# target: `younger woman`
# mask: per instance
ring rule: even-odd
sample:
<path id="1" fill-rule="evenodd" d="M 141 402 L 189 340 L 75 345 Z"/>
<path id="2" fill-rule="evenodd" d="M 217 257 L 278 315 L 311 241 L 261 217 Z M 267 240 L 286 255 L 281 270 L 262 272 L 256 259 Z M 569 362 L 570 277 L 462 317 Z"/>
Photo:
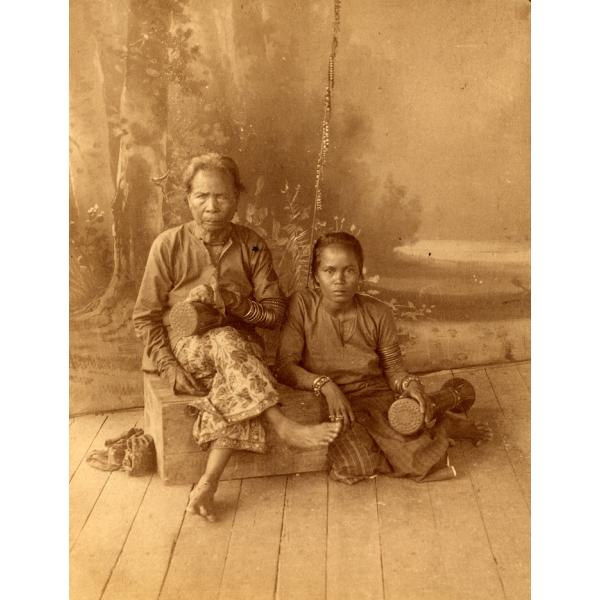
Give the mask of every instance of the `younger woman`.
<path id="1" fill-rule="evenodd" d="M 388 473 L 421 481 L 448 478 L 457 474 L 448 462 L 449 434 L 453 437 L 466 437 L 478 442 L 492 437 L 488 426 L 467 422 L 458 427 L 459 419 L 453 419 L 452 430 L 447 432 L 444 424 L 430 423 L 421 433 L 410 436 L 399 435 L 388 423 L 387 412 L 398 393 L 404 393 L 418 401 L 427 423 L 430 409 L 428 399 L 418 378 L 407 373 L 402 367 L 400 346 L 391 310 L 386 304 L 370 296 L 358 293 L 363 267 L 363 252 L 358 239 L 344 232 L 328 233 L 318 239 L 313 250 L 311 265 L 315 288 L 297 292 L 291 297 L 278 351 L 278 372 L 280 380 L 293 387 L 314 391 L 317 396 L 323 395 L 327 403 L 330 420 L 342 422 L 342 431 L 329 447 L 329 456 L 332 464 L 330 475 L 333 479 L 351 484 L 377 473 Z"/>

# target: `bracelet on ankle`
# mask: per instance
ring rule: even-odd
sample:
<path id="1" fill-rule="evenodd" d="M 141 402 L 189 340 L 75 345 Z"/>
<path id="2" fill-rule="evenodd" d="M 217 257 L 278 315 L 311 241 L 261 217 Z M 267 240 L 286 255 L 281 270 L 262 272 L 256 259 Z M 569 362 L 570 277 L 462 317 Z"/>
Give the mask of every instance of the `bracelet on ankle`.
<path id="1" fill-rule="evenodd" d="M 312 387 L 314 393 L 316 397 L 321 397 L 321 388 L 326 384 L 331 381 L 331 378 L 325 375 L 321 375 L 316 378 L 313 382 Z"/>

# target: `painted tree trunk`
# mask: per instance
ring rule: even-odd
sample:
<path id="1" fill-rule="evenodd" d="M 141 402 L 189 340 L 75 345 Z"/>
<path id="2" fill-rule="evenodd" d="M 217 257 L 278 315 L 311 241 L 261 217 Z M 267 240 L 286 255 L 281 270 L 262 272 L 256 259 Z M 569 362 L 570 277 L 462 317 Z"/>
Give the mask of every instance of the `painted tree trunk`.
<path id="1" fill-rule="evenodd" d="M 163 227 L 162 209 L 163 193 L 156 181 L 166 174 L 167 101 L 168 93 L 167 66 L 168 62 L 167 45 L 169 14 L 168 4 L 159 0 L 130 0 L 128 25 L 128 50 L 120 112 L 123 131 L 120 142 L 116 192 L 113 203 L 114 272 L 108 287 L 101 300 L 99 310 L 103 312 L 108 311 L 119 301 L 133 298 L 141 278 L 151 243 Z"/>
<path id="2" fill-rule="evenodd" d="M 73 196 L 75 203 L 74 220 L 80 225 L 84 224 L 88 210 L 96 204 L 105 214 L 104 226 L 110 235 L 110 209 L 114 188 L 114 180 L 111 174 L 108 141 L 108 128 L 97 45 L 93 33 L 93 22 L 88 1 L 71 2 L 70 14 L 71 50 L 70 61 L 70 150 L 69 159 Z"/>
<path id="3" fill-rule="evenodd" d="M 124 82 L 127 52 L 128 16 L 129 2 L 125 0 L 105 0 L 94 4 L 91 12 L 98 51 L 98 59 L 102 74 L 102 84 L 108 130 L 108 148 L 111 174 L 113 182 L 117 181 L 118 168 L 120 149 L 121 126 L 120 105 Z"/>
<path id="4" fill-rule="evenodd" d="M 204 60 L 210 72 L 210 84 L 205 92 L 217 110 L 207 115 L 207 126 L 210 119 L 217 119 L 225 139 L 234 141 L 232 147 L 239 146 L 240 126 L 243 122 L 242 115 L 236 112 L 240 93 L 238 85 L 239 81 L 239 73 L 233 41 L 233 26 L 231 17 L 232 7 L 224 2 L 213 7 L 209 18 L 203 19 L 197 28 L 202 31 L 201 43 L 203 47 Z"/>

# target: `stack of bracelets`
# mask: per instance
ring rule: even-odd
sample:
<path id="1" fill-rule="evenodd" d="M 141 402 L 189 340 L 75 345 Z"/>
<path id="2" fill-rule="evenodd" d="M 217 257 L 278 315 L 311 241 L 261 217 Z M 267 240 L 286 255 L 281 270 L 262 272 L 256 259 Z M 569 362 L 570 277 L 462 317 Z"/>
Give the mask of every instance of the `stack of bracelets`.
<path id="1" fill-rule="evenodd" d="M 278 323 L 282 321 L 285 313 L 286 303 L 283 298 L 268 298 L 259 303 L 253 300 L 248 300 L 249 307 L 245 314 L 238 316 L 246 322 L 253 325 L 265 328 L 274 328 Z"/>
<path id="2" fill-rule="evenodd" d="M 399 344 L 396 344 L 380 349 L 379 353 L 384 371 L 387 372 L 392 373 L 404 370 L 402 363 L 402 352 Z M 416 376 L 409 374 L 402 378 L 395 391 L 405 393 L 411 382 L 415 382 L 422 387 L 422 381 Z"/>

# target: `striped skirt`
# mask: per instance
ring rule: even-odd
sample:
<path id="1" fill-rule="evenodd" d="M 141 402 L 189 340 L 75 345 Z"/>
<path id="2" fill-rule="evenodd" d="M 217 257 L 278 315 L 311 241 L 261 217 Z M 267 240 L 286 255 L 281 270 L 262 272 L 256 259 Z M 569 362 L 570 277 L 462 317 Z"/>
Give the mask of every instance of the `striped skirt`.
<path id="1" fill-rule="evenodd" d="M 335 480 L 351 484 L 378 473 L 382 473 L 398 477 L 408 477 L 420 482 L 432 477 L 435 472 L 442 473 L 447 466 L 447 453 L 449 441 L 443 426 L 437 425 L 420 433 L 409 436 L 404 436 L 395 431 L 389 424 L 387 413 L 396 396 L 389 390 L 366 390 L 347 394 L 354 412 L 356 420 L 351 428 L 338 436 L 329 447 L 329 457 L 331 461 L 330 477 Z"/>

